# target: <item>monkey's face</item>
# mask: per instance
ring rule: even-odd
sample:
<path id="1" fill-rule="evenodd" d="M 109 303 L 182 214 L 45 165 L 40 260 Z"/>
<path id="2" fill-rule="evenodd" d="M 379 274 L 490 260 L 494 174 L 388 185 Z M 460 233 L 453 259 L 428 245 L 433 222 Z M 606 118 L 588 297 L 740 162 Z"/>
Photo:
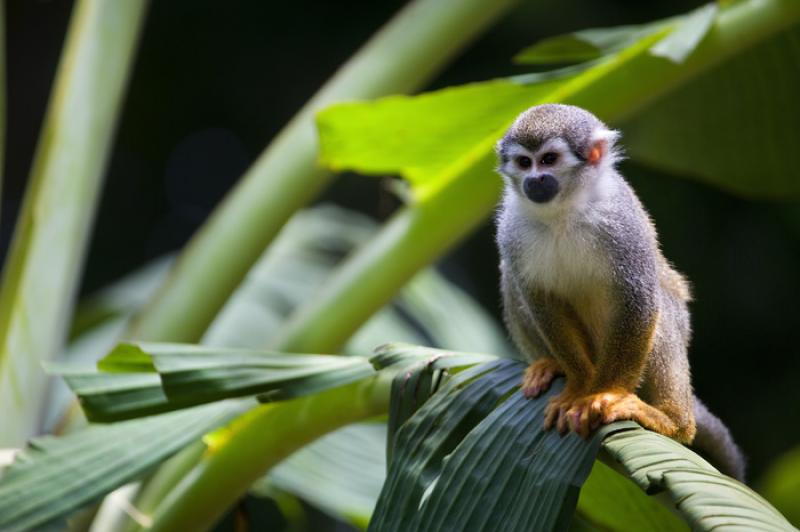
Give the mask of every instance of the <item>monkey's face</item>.
<path id="1" fill-rule="evenodd" d="M 525 146 L 511 139 L 504 138 L 498 146 L 500 161 L 499 171 L 504 177 L 508 186 L 527 200 L 536 204 L 546 204 L 557 203 L 566 199 L 579 185 L 582 178 L 582 171 L 585 165 L 571 150 L 567 142 L 563 138 L 556 137 L 541 142 L 535 150 Z"/>

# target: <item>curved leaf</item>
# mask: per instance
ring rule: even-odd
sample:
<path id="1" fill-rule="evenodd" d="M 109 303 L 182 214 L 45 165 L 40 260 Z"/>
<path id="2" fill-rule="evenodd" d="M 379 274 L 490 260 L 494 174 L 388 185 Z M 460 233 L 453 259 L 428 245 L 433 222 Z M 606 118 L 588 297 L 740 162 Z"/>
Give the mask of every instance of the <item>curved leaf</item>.
<path id="1" fill-rule="evenodd" d="M 768 469 L 761 482 L 762 494 L 796 526 L 800 525 L 800 507 L 797 503 L 800 490 L 800 447 L 796 447 L 778 458 Z"/>
<path id="2" fill-rule="evenodd" d="M 703 459 L 675 441 L 644 429 L 632 423 L 612 425 L 601 431 L 605 435 L 603 447 L 627 472 L 642 489 L 651 494 L 666 491 L 694 530 L 712 530 L 727 527 L 749 530 L 796 531 L 794 527 L 769 503 L 745 485 L 720 473 Z"/>
<path id="3" fill-rule="evenodd" d="M 371 524 L 376 530 L 436 530 L 446 526 L 455 529 L 484 530 L 545 530 L 566 528 L 581 484 L 593 469 L 578 503 L 581 525 L 614 530 L 685 530 L 686 526 L 656 499 L 645 495 L 666 492 L 689 525 L 695 530 L 713 530 L 728 527 L 751 530 L 794 530 L 782 515 L 748 487 L 718 472 L 695 452 L 669 438 L 646 430 L 627 420 L 601 428 L 589 443 L 572 433 L 561 439 L 554 431 L 543 432 L 542 411 L 546 398 L 527 401 L 517 391 L 524 367 L 523 363 L 498 360 L 476 366 L 455 375 L 423 404 L 428 394 L 424 386 L 419 395 L 412 375 L 404 371 L 395 378 L 390 415 L 406 419 L 395 436 L 389 474 Z M 610 463 L 616 461 L 634 483 L 602 464 L 592 465 L 599 442 Z M 411 356 L 414 346 L 401 346 L 398 355 Z M 558 379 L 548 396 L 558 393 L 564 382 Z M 390 362 L 391 347 L 386 347 L 380 357 Z"/>
<path id="4" fill-rule="evenodd" d="M 651 54 L 668 59 L 676 63 L 682 63 L 691 53 L 705 36 L 713 23 L 717 14 L 718 6 L 715 1 L 699 8 L 682 18 L 674 31 L 650 48 Z"/>
<path id="5" fill-rule="evenodd" d="M 375 374 L 371 365 L 366 358 L 322 355 L 299 355 L 239 349 L 229 349 L 177 344 L 123 343 L 98 363 L 98 367 L 111 372 L 86 372 L 62 370 L 62 375 L 79 398 L 84 411 L 89 419 L 95 421 L 112 421 L 149 415 L 229 398 L 260 394 L 259 398 L 266 401 L 307 395 L 360 380 Z M 150 368 L 155 371 L 142 374 L 141 370 Z"/>
<path id="6" fill-rule="evenodd" d="M 583 520 L 602 530 L 612 530 L 616 532 L 631 532 L 648 531 L 653 532 L 688 531 L 687 524 L 655 498 L 646 495 L 639 487 L 624 476 L 605 464 L 600 460 L 596 460 L 589 476 L 581 489 L 577 507 L 578 513 Z"/>
<path id="7" fill-rule="evenodd" d="M 761 195 L 774 196 L 780 191 L 793 194 L 798 185 L 787 168 L 793 168 L 792 147 L 800 140 L 798 129 L 784 125 L 796 123 L 799 106 L 790 100 L 797 91 L 797 38 L 790 41 L 780 31 L 796 26 L 800 11 L 796 4 L 774 0 L 758 4 L 737 2 L 718 10 L 714 3 L 691 13 L 644 27 L 638 32 L 630 28 L 600 32 L 606 40 L 601 57 L 592 61 L 584 71 L 569 70 L 565 78 L 554 80 L 540 74 L 466 85 L 412 97 L 391 97 L 364 103 L 345 103 L 329 107 L 318 114 L 322 161 L 332 168 L 354 170 L 367 174 L 399 174 L 410 181 L 415 199 L 422 200 L 444 190 L 450 181 L 461 179 L 493 157 L 493 145 L 519 112 L 530 106 L 550 101 L 584 106 L 612 123 L 628 120 L 630 152 L 634 158 L 657 162 L 718 184 L 724 182 L 732 188 L 743 182 L 756 191 L 765 178 L 750 170 L 762 159 L 750 157 L 750 152 L 737 147 L 747 137 L 748 148 L 768 154 L 767 165 L 760 170 L 773 176 Z M 726 97 L 720 100 L 709 90 L 695 89 L 693 79 L 684 90 L 702 93 L 685 107 L 683 94 L 662 113 L 656 127 L 639 112 L 660 97 L 672 101 L 676 87 L 724 59 L 741 53 L 750 67 L 760 60 L 767 64 L 756 77 L 745 68 L 735 68 L 740 58 L 718 66 L 703 77 L 716 79 L 712 86 Z M 754 117 L 771 98 L 776 99 L 774 109 L 785 113 L 779 122 L 779 132 L 766 122 L 776 117 L 769 110 L 742 136 L 739 106 L 748 106 L 743 116 Z M 713 126 L 722 122 L 732 127 L 726 129 L 723 137 L 739 139 L 729 144 L 716 142 L 717 130 Z M 747 157 L 754 162 L 729 176 L 729 170 Z M 739 87 L 754 88 L 752 95 L 740 96 Z M 714 108 L 706 112 L 705 103 L 714 103 Z M 689 131 L 689 141 L 677 131 Z M 763 125 L 767 136 L 757 135 Z M 684 150 L 689 143 L 694 143 L 684 157 Z M 724 122 L 722 114 L 735 115 Z"/>
<path id="8" fill-rule="evenodd" d="M 38 438 L 31 441 L 29 448 L 17 456 L 13 464 L 3 471 L 0 484 L 0 529 L 11 532 L 35 529 L 41 525 L 92 502 L 113 489 L 140 476 L 152 467 L 208 432 L 252 406 L 250 402 L 223 402 L 165 415 L 110 425 L 91 425 L 67 436 Z"/>
<path id="9" fill-rule="evenodd" d="M 621 125 L 625 135 L 626 150 L 633 159 L 668 172 L 701 180 L 735 193 L 759 198 L 786 199 L 800 199 L 800 179 L 796 170 L 795 150 L 800 141 L 800 106 L 797 102 L 800 85 L 800 27 L 796 27 L 752 48 L 700 76 L 690 84 L 676 90 Z"/>
<path id="10" fill-rule="evenodd" d="M 615 52 L 639 40 L 644 34 L 655 29 L 652 25 L 630 25 L 614 27 L 586 29 L 567 34 L 544 39 L 520 51 L 513 59 L 515 63 L 537 65 L 576 63 L 598 59 L 605 55 Z"/>
<path id="11" fill-rule="evenodd" d="M 578 489 L 588 475 L 599 445 L 597 437 L 588 443 L 573 433 L 563 438 L 553 431 L 543 432 L 543 410 L 548 397 L 560 392 L 563 383 L 557 385 L 544 397 L 530 403 L 519 392 L 511 394 L 519 386 L 522 363 L 511 361 L 494 361 L 457 375 L 438 392 L 399 430 L 394 458 L 370 528 L 374 530 L 440 530 L 445 527 L 455 530 L 546 530 L 565 528 L 571 519 L 578 496 Z"/>

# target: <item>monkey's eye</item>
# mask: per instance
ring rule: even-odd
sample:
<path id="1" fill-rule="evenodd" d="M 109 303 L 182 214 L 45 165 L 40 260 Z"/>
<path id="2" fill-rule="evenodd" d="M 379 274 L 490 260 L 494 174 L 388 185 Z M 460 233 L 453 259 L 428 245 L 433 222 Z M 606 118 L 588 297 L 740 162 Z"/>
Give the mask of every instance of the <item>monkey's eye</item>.
<path id="1" fill-rule="evenodd" d="M 542 156 L 540 160 L 540 164 L 545 165 L 552 165 L 556 163 L 558 159 L 558 154 L 554 152 L 547 152 Z"/>
<path id="2" fill-rule="evenodd" d="M 529 157 L 522 155 L 524 156 L 519 156 L 515 158 L 515 161 L 518 166 L 523 169 L 529 169 L 532 165 L 532 159 Z"/>

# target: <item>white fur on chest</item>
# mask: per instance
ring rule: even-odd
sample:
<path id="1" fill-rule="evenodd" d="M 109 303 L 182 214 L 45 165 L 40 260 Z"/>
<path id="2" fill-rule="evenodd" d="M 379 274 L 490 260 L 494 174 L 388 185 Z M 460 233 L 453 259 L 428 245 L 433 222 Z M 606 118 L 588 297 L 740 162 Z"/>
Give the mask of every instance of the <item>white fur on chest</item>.
<path id="1" fill-rule="evenodd" d="M 525 246 L 521 257 L 520 272 L 527 284 L 558 295 L 570 303 L 592 338 L 596 347 L 602 345 L 609 329 L 612 310 L 611 297 L 610 266 L 608 257 L 599 244 L 595 236 L 577 226 L 566 226 L 555 230 L 548 228 L 531 231 L 526 236 Z"/>
<path id="2" fill-rule="evenodd" d="M 566 225 L 554 228 L 542 226 L 527 231 L 522 241 L 520 272 L 527 283 L 555 293 L 568 299 L 595 288 L 600 284 L 606 285 L 610 271 L 607 258 L 595 236 L 578 225 Z"/>

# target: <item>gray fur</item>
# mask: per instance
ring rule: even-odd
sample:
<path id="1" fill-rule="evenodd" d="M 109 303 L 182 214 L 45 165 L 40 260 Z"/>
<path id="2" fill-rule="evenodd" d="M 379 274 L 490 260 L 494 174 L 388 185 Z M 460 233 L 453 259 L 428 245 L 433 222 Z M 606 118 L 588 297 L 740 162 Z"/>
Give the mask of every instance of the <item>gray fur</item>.
<path id="1" fill-rule="evenodd" d="M 695 396 L 694 409 L 695 416 L 697 423 L 697 433 L 693 442 L 692 446 L 719 468 L 724 473 L 744 482 L 745 478 L 746 461 L 741 451 L 734 441 L 729 431 L 722 421 L 709 411 L 705 405 Z"/>
<path id="2" fill-rule="evenodd" d="M 690 296 L 688 284 L 661 254 L 654 225 L 632 189 L 614 168 L 616 135 L 592 114 L 580 108 L 563 105 L 544 105 L 531 108 L 520 115 L 498 144 L 499 169 L 507 185 L 497 219 L 497 240 L 501 258 L 501 281 L 506 325 L 521 352 L 531 360 L 544 356 L 556 358 L 570 378 L 586 356 L 594 366 L 593 390 L 603 390 L 612 385 L 636 391 L 640 398 L 666 414 L 681 430 L 675 437 L 685 443 L 692 442 L 697 428 L 696 446 L 736 478 L 743 478 L 744 462 L 727 429 L 693 396 L 687 352 L 691 334 L 688 305 Z M 535 160 L 541 149 L 560 139 L 574 156 L 564 153 L 558 168 L 519 168 L 509 159 L 514 150 L 526 149 Z M 534 204 L 519 191 L 522 180 L 545 170 L 553 172 L 560 185 L 559 194 L 545 205 Z M 587 155 L 596 139 L 608 139 L 605 164 L 589 165 Z"/>
<path id="3" fill-rule="evenodd" d="M 534 151 L 538 149 L 545 140 L 556 137 L 560 137 L 567 141 L 575 155 L 580 158 L 584 157 L 592 131 L 604 125 L 594 115 L 578 107 L 558 104 L 547 104 L 530 108 L 518 117 L 505 135 L 504 140 L 514 141 Z M 501 149 L 499 154 L 502 159 L 505 155 Z"/>

